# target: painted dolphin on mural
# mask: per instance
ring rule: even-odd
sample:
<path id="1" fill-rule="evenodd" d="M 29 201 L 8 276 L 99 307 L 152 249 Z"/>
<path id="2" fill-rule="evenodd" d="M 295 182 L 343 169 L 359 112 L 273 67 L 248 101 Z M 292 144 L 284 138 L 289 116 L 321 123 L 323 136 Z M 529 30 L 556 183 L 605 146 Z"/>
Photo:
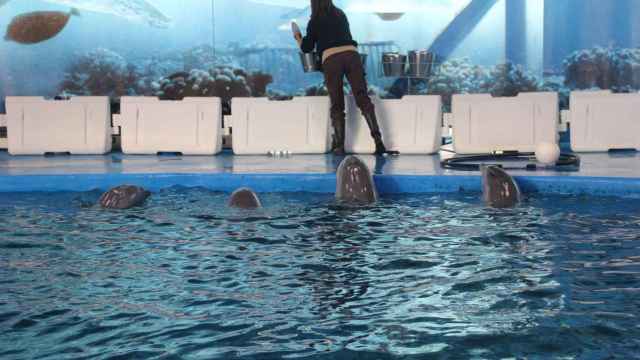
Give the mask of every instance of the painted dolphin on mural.
<path id="1" fill-rule="evenodd" d="M 501 168 L 492 164 L 491 166 L 481 166 L 483 199 L 488 206 L 495 208 L 509 208 L 517 206 L 522 197 L 519 187 L 513 178 Z"/>
<path id="2" fill-rule="evenodd" d="M 272 6 L 279 7 L 289 8 L 302 9 L 309 7 L 309 1 L 293 0 L 248 0 L 253 3 Z"/>
<path id="3" fill-rule="evenodd" d="M 337 170 L 336 176 L 337 180 L 335 196 L 338 201 L 350 204 L 363 205 L 375 203 L 379 197 L 370 171 L 363 161 L 354 156 L 348 156 L 342 161 Z"/>
<path id="4" fill-rule="evenodd" d="M 229 202 L 229 207 L 241 209 L 250 210 L 257 209 L 261 207 L 261 203 L 257 195 L 251 189 L 247 188 L 242 188 L 235 191 L 231 196 Z"/>
<path id="5" fill-rule="evenodd" d="M 150 195 L 150 192 L 140 187 L 128 185 L 122 185 L 108 191 L 100 197 L 99 202 L 102 207 L 106 209 L 114 209 L 123 210 L 142 205 Z"/>
<path id="6" fill-rule="evenodd" d="M 286 22 L 278 26 L 278 30 L 283 31 L 290 31 L 292 22 L 298 23 L 306 25 L 306 20 L 311 16 L 311 10 L 310 6 L 305 7 L 307 8 L 301 9 L 296 9 L 281 15 L 280 19 L 286 20 Z"/>
<path id="7" fill-rule="evenodd" d="M 41 0 L 46 2 L 70 7 L 87 11 L 113 15 L 138 23 L 144 23 L 153 27 L 160 28 L 168 28 L 171 23 L 171 19 L 146 0 Z M 0 0 L 0 7 L 6 4 L 11 0 Z"/>

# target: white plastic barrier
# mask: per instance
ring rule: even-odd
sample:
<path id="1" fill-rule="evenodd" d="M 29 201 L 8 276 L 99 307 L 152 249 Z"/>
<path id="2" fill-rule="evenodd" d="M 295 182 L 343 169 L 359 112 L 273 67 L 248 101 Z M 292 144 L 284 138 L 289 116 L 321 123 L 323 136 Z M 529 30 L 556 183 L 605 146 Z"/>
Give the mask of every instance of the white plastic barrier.
<path id="1" fill-rule="evenodd" d="M 238 155 L 260 155 L 267 154 L 272 151 L 281 151 L 296 154 L 320 154 L 327 153 L 331 148 L 330 101 L 328 97 L 300 97 L 282 101 L 275 101 L 264 98 L 233 98 L 232 103 L 232 115 L 224 121 L 231 122 L 233 137 L 233 152 Z"/>
<path id="2" fill-rule="evenodd" d="M 633 149 L 640 150 L 640 121 L 638 117 L 640 113 L 640 94 L 614 94 L 609 91 L 585 92 L 572 92 L 570 100 L 571 149 L 575 152 L 604 152 L 614 149 Z"/>
<path id="3" fill-rule="evenodd" d="M 547 92 L 545 93 L 522 93 L 515 97 L 506 97 L 494 98 L 490 94 L 454 95 L 452 103 L 453 129 L 453 141 L 455 152 L 461 154 L 472 154 L 491 153 L 495 151 L 507 151 L 534 152 L 537 144 L 544 142 L 553 143 L 558 143 L 559 139 L 557 128 L 559 119 L 558 93 Z"/>
<path id="4" fill-rule="evenodd" d="M 121 97 L 121 113 L 119 117 L 114 117 L 114 126 L 121 126 L 121 145 L 124 154 L 156 154 L 162 152 L 177 152 L 187 155 L 211 155 L 219 153 L 222 149 L 222 110 L 220 98 L 209 97 L 203 98 L 186 98 L 180 101 L 168 101 L 160 100 L 154 97 Z"/>
<path id="5" fill-rule="evenodd" d="M 375 106 L 380 129 L 387 149 L 398 151 L 402 154 L 432 154 L 437 152 L 441 144 L 442 117 L 440 96 L 406 96 L 398 100 L 384 100 L 377 98 L 371 98 Z M 375 146 L 368 124 L 356 105 L 355 98 L 351 96 L 348 101 L 347 112 L 348 116 L 346 130 L 345 150 L 349 153 L 370 154 L 375 151 Z"/>
<path id="6" fill-rule="evenodd" d="M 111 121 L 109 101 L 108 97 L 75 97 L 68 100 L 46 100 L 41 97 L 6 97 L 8 144 L 8 152 L 13 155 L 40 155 L 48 153 L 95 154 L 103 154 L 111 151 Z"/>

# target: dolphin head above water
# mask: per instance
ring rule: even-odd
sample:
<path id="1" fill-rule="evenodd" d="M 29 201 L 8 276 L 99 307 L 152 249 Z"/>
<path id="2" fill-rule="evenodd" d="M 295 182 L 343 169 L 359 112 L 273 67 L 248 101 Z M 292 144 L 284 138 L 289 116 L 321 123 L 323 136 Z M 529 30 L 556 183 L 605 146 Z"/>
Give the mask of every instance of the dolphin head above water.
<path id="1" fill-rule="evenodd" d="M 377 191 L 370 171 L 366 165 L 358 158 L 354 156 L 349 156 L 342 161 L 337 170 L 336 176 L 337 182 L 335 195 L 337 200 L 343 202 L 353 204 L 370 204 L 376 202 L 378 197 Z"/>
<path id="2" fill-rule="evenodd" d="M 257 195 L 250 189 L 246 188 L 242 188 L 235 191 L 231 196 L 229 202 L 229 207 L 249 210 L 256 209 L 261 207 L 261 203 Z"/>
<path id="3" fill-rule="evenodd" d="M 481 166 L 483 198 L 487 205 L 494 208 L 508 208 L 515 207 L 521 200 L 521 193 L 517 184 L 513 178 L 500 167 L 491 165 L 493 166 Z"/>

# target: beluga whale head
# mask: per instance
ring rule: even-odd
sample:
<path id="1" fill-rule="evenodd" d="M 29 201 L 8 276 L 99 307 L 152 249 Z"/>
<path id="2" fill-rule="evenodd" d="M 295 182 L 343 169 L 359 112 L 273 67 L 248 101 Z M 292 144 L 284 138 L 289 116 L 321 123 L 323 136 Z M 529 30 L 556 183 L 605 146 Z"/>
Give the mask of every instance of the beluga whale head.
<path id="1" fill-rule="evenodd" d="M 123 210 L 132 208 L 137 206 L 141 206 L 150 195 L 150 192 L 140 187 L 129 185 L 121 185 L 110 190 L 103 194 L 99 200 L 101 207 L 108 209 L 114 209 Z"/>
<path id="2" fill-rule="evenodd" d="M 481 166 L 483 199 L 487 206 L 495 208 L 511 208 L 517 206 L 520 202 L 522 198 L 521 192 L 515 180 L 504 170 L 500 166 L 491 165 L 489 166 Z"/>
<path id="3" fill-rule="evenodd" d="M 254 193 L 251 189 L 247 188 L 241 188 L 233 192 L 229 200 L 228 206 L 234 208 L 248 210 L 252 210 L 260 208 L 262 206 L 260 201 L 256 193 Z"/>
<path id="4" fill-rule="evenodd" d="M 365 205 L 375 203 L 378 198 L 378 194 L 370 170 L 362 160 L 354 156 L 348 156 L 342 161 L 337 170 L 336 177 L 336 187 L 335 196 L 338 201 L 342 203 L 357 205 Z"/>

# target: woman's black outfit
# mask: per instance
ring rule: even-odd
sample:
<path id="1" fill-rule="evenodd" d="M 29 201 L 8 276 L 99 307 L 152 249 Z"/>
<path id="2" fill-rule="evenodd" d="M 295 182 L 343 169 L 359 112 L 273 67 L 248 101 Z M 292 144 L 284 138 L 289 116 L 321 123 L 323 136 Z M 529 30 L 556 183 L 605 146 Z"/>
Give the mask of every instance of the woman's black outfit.
<path id="1" fill-rule="evenodd" d="M 342 10 L 334 7 L 327 15 L 312 17 L 307 28 L 307 36 L 303 38 L 301 47 L 303 52 L 308 53 L 317 50 L 323 60 L 322 66 L 325 79 L 325 84 L 328 90 L 331 102 L 331 117 L 334 130 L 334 154 L 344 154 L 345 126 L 346 121 L 344 91 L 344 77 L 347 77 L 357 104 L 367 122 L 376 146 L 375 153 L 381 155 L 387 152 L 383 142 L 376 115 L 374 106 L 369 96 L 365 73 L 361 58 L 357 50 L 357 44 L 352 37 L 347 17 Z"/>

